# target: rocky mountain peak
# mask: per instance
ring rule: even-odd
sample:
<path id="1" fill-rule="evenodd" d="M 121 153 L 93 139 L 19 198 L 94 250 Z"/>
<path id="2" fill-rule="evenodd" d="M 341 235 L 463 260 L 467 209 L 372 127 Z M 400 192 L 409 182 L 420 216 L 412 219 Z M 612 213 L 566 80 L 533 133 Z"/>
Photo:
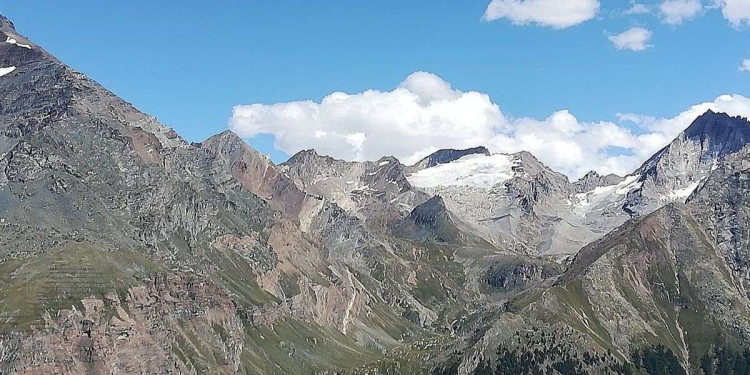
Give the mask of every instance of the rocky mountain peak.
<path id="1" fill-rule="evenodd" d="M 337 160 L 332 157 L 318 154 L 316 150 L 312 149 L 306 149 L 298 152 L 290 157 L 287 161 L 281 164 L 292 166 L 290 165 L 315 165 L 323 163 L 329 164 Z"/>
<path id="2" fill-rule="evenodd" d="M 534 155 L 527 151 L 522 151 L 511 155 L 513 162 L 513 170 L 518 176 L 535 177 L 544 174 L 562 184 L 568 183 L 568 178 L 563 174 L 553 171 L 534 156 Z"/>
<path id="3" fill-rule="evenodd" d="M 395 225 L 394 232 L 397 236 L 404 238 L 421 241 L 450 242 L 456 239 L 457 233 L 457 229 L 450 219 L 449 212 L 442 197 L 438 195 L 436 195 L 414 208 L 409 215 L 400 222 Z"/>
<path id="4" fill-rule="evenodd" d="M 249 153 L 255 156 L 261 156 L 267 159 L 269 159 L 249 145 L 241 138 L 236 134 L 230 130 L 227 130 L 215 135 L 200 143 L 200 147 L 210 152 L 216 153 L 220 150 L 224 150 L 227 152 L 233 152 L 240 151 Z"/>
<path id="5" fill-rule="evenodd" d="M 416 207 L 409 216 L 433 216 L 431 215 L 424 215 L 429 212 L 433 213 L 441 213 L 447 211 L 444 199 L 439 195 L 435 195 L 429 199 L 424 203 Z"/>
<path id="6" fill-rule="evenodd" d="M 586 180 L 597 179 L 601 177 L 601 175 L 597 172 L 592 170 L 592 171 L 587 172 L 580 180 Z"/>
<path id="7" fill-rule="evenodd" d="M 523 151 L 515 154 L 511 155 L 513 161 L 512 166 L 513 174 L 516 177 L 506 182 L 505 187 L 508 192 L 530 202 L 537 202 L 549 198 L 551 193 L 565 192 L 569 191 L 570 183 L 567 176 L 552 170 L 545 165 L 529 152 Z"/>
<path id="8" fill-rule="evenodd" d="M 6 17 L 4 15 L 0 14 L 0 30 L 6 29 L 6 28 L 15 30 L 15 26 L 14 26 L 13 22 Z"/>
<path id="9" fill-rule="evenodd" d="M 14 66 L 18 66 L 22 63 L 28 62 L 30 54 L 38 58 L 40 54 L 51 60 L 58 61 L 53 57 L 44 51 L 35 44 L 25 37 L 17 32 L 12 21 L 0 14 L 0 44 L 10 47 L 14 53 L 10 54 L 6 53 L 1 54 L 5 57 L 2 67 L 8 66 L 9 60 L 13 60 Z"/>
<path id="10" fill-rule="evenodd" d="M 575 192 L 578 193 L 587 192 L 599 187 L 616 185 L 623 181 L 624 177 L 615 174 L 601 175 L 595 171 L 590 171 L 578 180 L 574 182 Z"/>
<path id="11" fill-rule="evenodd" d="M 738 151 L 746 144 L 750 141 L 750 124 L 747 119 L 739 116 L 732 117 L 725 113 L 717 113 L 710 110 L 698 117 L 684 132 L 684 137 L 688 139 L 698 140 L 702 143 L 709 142 L 707 145 L 709 150 L 718 155 L 724 155 Z"/>
<path id="12" fill-rule="evenodd" d="M 424 228 L 433 228 L 447 218 L 448 210 L 442 197 L 437 194 L 422 204 L 414 208 L 407 218 L 413 221 L 418 226 Z"/>
<path id="13" fill-rule="evenodd" d="M 717 113 L 710 110 L 697 118 L 667 146 L 658 152 L 642 165 L 634 174 L 639 176 L 640 187 L 629 194 L 628 201 L 624 208 L 631 216 L 647 214 L 669 202 L 677 200 L 683 201 L 706 179 L 713 169 L 727 157 L 740 151 L 750 140 L 750 123 L 743 117 L 732 117 L 724 113 Z"/>
<path id="14" fill-rule="evenodd" d="M 663 161 L 670 160 L 669 155 L 676 153 L 682 154 L 689 160 L 712 163 L 716 158 L 722 158 L 727 155 L 738 151 L 750 141 L 750 122 L 745 118 L 738 116 L 732 117 L 725 113 L 717 113 L 709 110 L 692 122 L 690 126 L 681 133 L 675 140 L 644 163 L 637 173 L 646 174 Z"/>

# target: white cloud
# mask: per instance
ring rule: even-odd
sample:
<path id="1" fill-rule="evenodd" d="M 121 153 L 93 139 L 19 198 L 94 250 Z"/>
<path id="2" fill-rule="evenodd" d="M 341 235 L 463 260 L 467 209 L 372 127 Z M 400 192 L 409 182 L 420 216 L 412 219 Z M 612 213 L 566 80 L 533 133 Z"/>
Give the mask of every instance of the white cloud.
<path id="1" fill-rule="evenodd" d="M 275 136 L 275 147 L 289 154 L 313 147 L 320 153 L 347 160 L 375 160 L 385 155 L 393 155 L 409 165 L 441 148 L 465 148 L 483 145 L 495 152 L 529 151 L 550 167 L 575 179 L 590 170 L 606 173 L 627 174 L 670 141 L 699 115 L 710 109 L 735 115 L 750 116 L 750 99 L 740 96 L 721 96 L 713 102 L 699 104 L 673 118 L 660 119 L 634 114 L 618 114 L 618 122 L 582 122 L 567 110 L 556 111 L 544 119 L 507 117 L 486 94 L 472 91 L 464 92 L 455 89 L 439 77 L 429 73 L 418 72 L 411 75 L 392 91 L 385 92 L 370 90 L 358 94 L 332 93 L 319 102 L 305 101 L 271 104 L 255 104 L 235 106 L 230 123 L 231 129 L 246 139 L 262 133 Z"/>
<path id="2" fill-rule="evenodd" d="M 686 21 L 694 19 L 697 14 L 701 11 L 703 7 L 700 0 L 666 0 L 661 3 L 660 8 L 664 23 L 671 25 L 678 25 Z"/>
<path id="3" fill-rule="evenodd" d="M 624 11 L 622 15 L 629 15 L 646 14 L 651 12 L 651 8 L 647 5 L 633 1 L 631 1 L 631 7 Z"/>
<path id="4" fill-rule="evenodd" d="M 492 0 L 485 12 L 483 19 L 489 21 L 505 18 L 509 19 L 512 23 L 519 25 L 533 24 L 561 29 L 573 26 L 594 18 L 598 13 L 600 5 L 599 0 Z"/>
<path id="5" fill-rule="evenodd" d="M 746 26 L 750 26 L 750 0 L 715 0 L 713 5 L 721 8 L 724 18 L 728 20 L 731 25 L 738 28 L 744 25 Z"/>
<path id="6" fill-rule="evenodd" d="M 609 36 L 608 38 L 614 45 L 617 50 L 624 50 L 626 49 L 634 51 L 641 51 L 654 46 L 648 43 L 653 34 L 651 31 L 640 27 L 634 27 L 624 32 L 616 35 Z"/>
<path id="7" fill-rule="evenodd" d="M 744 60 L 739 68 L 740 71 L 743 72 L 750 72 L 750 58 Z"/>

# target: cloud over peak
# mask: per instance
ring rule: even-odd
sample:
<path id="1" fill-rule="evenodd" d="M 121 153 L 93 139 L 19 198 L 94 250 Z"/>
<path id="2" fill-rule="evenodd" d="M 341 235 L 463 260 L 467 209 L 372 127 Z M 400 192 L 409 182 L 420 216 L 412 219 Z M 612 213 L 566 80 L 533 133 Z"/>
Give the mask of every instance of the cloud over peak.
<path id="1" fill-rule="evenodd" d="M 235 106 L 229 127 L 246 139 L 261 134 L 274 135 L 276 148 L 289 154 L 314 147 L 320 153 L 347 160 L 376 160 L 385 155 L 393 155 L 406 164 L 412 164 L 438 149 L 451 148 L 466 148 L 484 145 L 494 152 L 510 153 L 528 150 L 549 166 L 576 179 L 591 169 L 602 173 L 627 174 L 669 142 L 698 116 L 709 109 L 734 115 L 750 116 L 750 99 L 740 96 L 721 96 L 713 102 L 699 104 L 673 118 L 660 119 L 634 114 L 620 114 L 618 122 L 582 122 L 568 110 L 557 111 L 542 120 L 529 117 L 515 118 L 508 116 L 483 92 L 457 90 L 437 75 L 416 71 L 391 91 L 369 90 L 355 94 L 336 92 L 325 97 L 321 102 L 303 101 L 272 104 L 252 104 Z"/>
<path id="2" fill-rule="evenodd" d="M 522 25 L 532 24 L 560 29 L 570 27 L 592 19 L 597 15 L 600 5 L 599 0 L 567 0 L 563 1 L 557 0 L 492 0 L 488 6 L 483 17 L 487 22 L 505 18 L 509 19 L 513 24 Z"/>

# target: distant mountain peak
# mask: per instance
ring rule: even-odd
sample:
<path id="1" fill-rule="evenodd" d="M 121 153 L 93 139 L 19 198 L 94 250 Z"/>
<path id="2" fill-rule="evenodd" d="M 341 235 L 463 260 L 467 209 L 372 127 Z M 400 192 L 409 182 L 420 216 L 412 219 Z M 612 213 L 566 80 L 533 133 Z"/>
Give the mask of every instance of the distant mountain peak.
<path id="1" fill-rule="evenodd" d="M 707 138 L 712 138 L 717 142 L 726 143 L 735 145 L 731 152 L 736 151 L 743 145 L 750 141 L 750 124 L 747 119 L 740 116 L 731 116 L 726 113 L 720 112 L 715 112 L 709 109 L 707 112 L 697 118 L 684 132 L 685 137 L 691 139 L 699 139 L 703 141 Z"/>
<path id="2" fill-rule="evenodd" d="M 6 17 L 4 15 L 0 14 L 0 29 L 5 29 L 7 28 L 15 30 L 15 26 L 14 26 L 13 22 Z"/>
<path id="3" fill-rule="evenodd" d="M 400 237 L 426 242 L 434 241 L 439 243 L 452 242 L 458 237 L 458 231 L 455 225 L 451 220 L 443 198 L 438 195 L 436 195 L 414 208 L 408 216 L 394 227 L 395 234 Z"/>
<path id="4" fill-rule="evenodd" d="M 588 172 L 584 175 L 584 176 L 580 178 L 580 180 L 584 180 L 589 179 L 602 177 L 601 176 L 597 171 L 592 170 Z"/>
<path id="5" fill-rule="evenodd" d="M 625 179 L 624 177 L 614 174 L 602 175 L 597 172 L 592 170 L 587 173 L 573 184 L 576 192 L 579 193 L 590 191 L 598 187 L 617 185 Z"/>
<path id="6" fill-rule="evenodd" d="M 296 161 L 301 161 L 313 159 L 319 159 L 324 157 L 317 153 L 317 151 L 313 149 L 306 149 L 298 152 L 293 155 L 288 159 L 286 163 L 292 163 Z"/>
<path id="7" fill-rule="evenodd" d="M 200 147 L 211 152 L 218 153 L 222 148 L 226 152 L 242 151 L 243 152 L 249 153 L 256 157 L 262 157 L 265 159 L 269 159 L 267 156 L 256 150 L 235 133 L 230 130 L 226 130 L 211 137 L 200 143 Z"/>
<path id="8" fill-rule="evenodd" d="M 731 116 L 725 113 L 709 110 L 694 120 L 675 140 L 644 163 L 636 172 L 643 174 L 654 168 L 669 154 L 681 152 L 685 154 L 676 158 L 681 161 L 685 157 L 697 157 L 700 162 L 712 162 L 742 149 L 746 144 L 750 143 L 750 123 L 747 118 L 739 116 Z M 688 144 L 698 145 L 692 147 Z"/>
<path id="9" fill-rule="evenodd" d="M 427 210 L 435 212 L 436 211 L 447 211 L 445 203 L 443 199 L 440 195 L 435 195 L 429 199 L 424 203 L 416 208 L 412 211 L 411 215 L 418 215 L 423 212 Z"/>
<path id="10" fill-rule="evenodd" d="M 221 141 L 223 143 L 245 143 L 239 136 L 230 130 L 226 130 L 210 137 L 201 143 L 208 143 Z"/>
<path id="11" fill-rule="evenodd" d="M 413 169 L 418 170 L 429 168 L 441 164 L 449 163 L 468 155 L 481 154 L 488 156 L 491 155 L 489 151 L 484 145 L 467 149 L 442 149 L 433 153 L 421 160 L 413 166 Z"/>

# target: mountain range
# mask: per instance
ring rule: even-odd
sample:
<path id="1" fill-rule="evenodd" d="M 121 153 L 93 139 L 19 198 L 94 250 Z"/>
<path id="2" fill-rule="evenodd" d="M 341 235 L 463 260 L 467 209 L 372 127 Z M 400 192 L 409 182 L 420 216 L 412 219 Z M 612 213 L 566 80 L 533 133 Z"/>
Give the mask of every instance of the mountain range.
<path id="1" fill-rule="evenodd" d="M 16 31 L 12 22 L 0 15 L 0 323 L 0 373 L 47 374 L 51 373 L 326 374 L 672 374 L 742 374 L 750 372 L 750 226 L 747 219 L 750 211 L 750 121 L 710 111 L 702 115 L 668 145 L 627 176 L 589 174 L 574 182 L 549 168 L 529 153 L 493 154 L 483 147 L 461 150 L 440 150 L 411 166 L 387 156 L 375 161 L 349 162 L 304 150 L 278 166 L 229 130 L 195 144 L 71 68 Z"/>

